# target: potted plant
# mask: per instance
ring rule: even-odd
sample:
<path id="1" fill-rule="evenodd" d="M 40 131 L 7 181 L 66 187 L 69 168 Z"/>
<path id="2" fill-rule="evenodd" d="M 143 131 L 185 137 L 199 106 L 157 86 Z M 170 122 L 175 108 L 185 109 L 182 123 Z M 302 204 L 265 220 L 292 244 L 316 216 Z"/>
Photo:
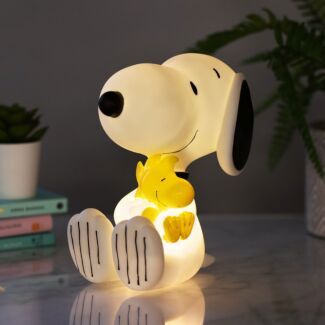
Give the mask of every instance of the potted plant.
<path id="1" fill-rule="evenodd" d="M 324 182 L 325 138 L 325 122 L 309 125 L 306 118 L 310 108 L 310 102 L 315 93 L 325 91 L 325 0 L 296 0 L 297 5 L 305 21 L 300 22 L 284 17 L 279 18 L 268 9 L 264 9 L 264 13 L 248 15 L 243 21 L 230 29 L 216 32 L 197 42 L 189 51 L 212 54 L 223 47 L 237 40 L 253 34 L 269 31 L 273 33 L 274 43 L 269 50 L 260 52 L 251 57 L 244 60 L 244 64 L 264 62 L 274 74 L 277 81 L 276 88 L 270 92 L 269 96 L 255 110 L 256 116 L 272 106 L 277 108 L 277 116 L 273 130 L 273 135 L 269 149 L 268 164 L 271 169 L 275 167 L 288 148 L 295 132 L 298 131 L 307 153 L 307 171 L 306 176 L 307 180 L 306 193 L 307 227 L 310 232 L 317 235 L 325 236 L 325 186 Z"/>
<path id="2" fill-rule="evenodd" d="M 40 116 L 37 108 L 28 111 L 23 107 L 17 104 L 10 106 L 0 105 L 0 199 L 19 199 L 33 197 L 36 193 L 37 187 L 40 156 L 41 140 L 47 130 L 47 127 L 39 127 L 40 121 Z"/>

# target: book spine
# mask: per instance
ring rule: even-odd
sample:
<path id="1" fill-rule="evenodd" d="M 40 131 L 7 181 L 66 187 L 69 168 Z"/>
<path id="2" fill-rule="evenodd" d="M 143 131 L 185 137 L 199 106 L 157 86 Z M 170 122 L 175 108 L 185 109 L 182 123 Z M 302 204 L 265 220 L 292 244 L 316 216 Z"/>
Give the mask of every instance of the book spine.
<path id="1" fill-rule="evenodd" d="M 37 260 L 51 256 L 55 253 L 55 247 L 51 246 L 47 246 L 49 247 L 43 247 L 42 249 L 34 248 L 27 248 L 22 250 L 10 251 L 4 251 L 0 252 L 0 265 L 4 263 L 8 263 L 19 262 L 24 261 Z M 1 270 L 1 266 L 0 267 Z"/>
<path id="2" fill-rule="evenodd" d="M 0 204 L 0 218 L 18 217 L 25 216 L 37 215 L 48 214 L 54 214 L 63 213 L 67 212 L 68 208 L 68 202 L 67 198 L 56 198 L 54 199 L 30 200 L 19 202 L 15 202 L 11 204 L 7 203 L 3 205 Z"/>
<path id="3" fill-rule="evenodd" d="M 29 235 L 23 236 L 4 238 L 0 239 L 0 251 L 4 251 L 11 250 L 26 248 L 32 248 L 46 246 L 50 246 L 55 244 L 55 238 L 53 233 L 43 233 L 41 234 Z"/>
<path id="4" fill-rule="evenodd" d="M 36 216 L 20 218 L 8 219 L 0 220 L 0 238 L 5 237 L 16 236 L 26 234 L 45 232 L 52 230 L 53 224 L 52 217 L 49 215 L 45 215 L 41 216 Z"/>

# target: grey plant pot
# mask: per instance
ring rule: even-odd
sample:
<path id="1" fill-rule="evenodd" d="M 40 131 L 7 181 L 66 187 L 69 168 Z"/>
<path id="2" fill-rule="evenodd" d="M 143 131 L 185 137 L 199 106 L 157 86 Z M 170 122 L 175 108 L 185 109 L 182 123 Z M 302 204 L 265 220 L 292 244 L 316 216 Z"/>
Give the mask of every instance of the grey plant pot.
<path id="1" fill-rule="evenodd" d="M 305 195 L 306 219 L 307 229 L 309 233 L 316 236 L 325 238 L 325 180 L 321 179 L 315 170 L 311 163 L 309 159 L 306 159 L 306 178 Z M 312 124 L 310 129 L 315 145 L 320 157 L 321 161 L 325 163 L 325 121 L 321 121 Z"/>

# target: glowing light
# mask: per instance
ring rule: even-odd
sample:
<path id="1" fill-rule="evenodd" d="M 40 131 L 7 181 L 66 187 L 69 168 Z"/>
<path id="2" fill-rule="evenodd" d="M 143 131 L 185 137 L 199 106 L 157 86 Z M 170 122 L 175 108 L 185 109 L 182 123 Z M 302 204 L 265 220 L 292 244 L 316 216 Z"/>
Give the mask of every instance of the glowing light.
<path id="1" fill-rule="evenodd" d="M 102 89 L 98 104 L 99 119 L 106 134 L 118 145 L 128 150 L 149 157 L 145 164 L 138 163 L 136 170 L 137 188 L 120 200 L 114 211 L 115 226 L 97 209 L 87 209 L 72 217 L 68 226 L 68 239 L 71 256 L 80 273 L 91 282 L 104 283 L 119 279 L 129 288 L 136 290 L 146 290 L 163 288 L 183 282 L 194 276 L 202 265 L 205 253 L 204 238 L 197 214 L 193 187 L 188 181 L 177 176 L 175 171 L 184 172 L 193 161 L 211 153 L 215 153 L 221 167 L 228 175 L 238 175 L 243 169 L 249 153 L 253 124 L 253 113 L 248 86 L 242 73 L 237 73 L 220 60 L 206 55 L 189 53 L 175 56 L 160 64 L 137 64 L 119 71 L 109 78 Z"/>

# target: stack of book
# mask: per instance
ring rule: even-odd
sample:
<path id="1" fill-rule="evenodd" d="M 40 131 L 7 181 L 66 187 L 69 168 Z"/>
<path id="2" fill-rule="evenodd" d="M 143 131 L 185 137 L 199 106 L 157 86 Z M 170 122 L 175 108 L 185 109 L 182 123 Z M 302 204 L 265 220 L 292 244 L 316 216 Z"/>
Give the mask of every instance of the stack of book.
<path id="1" fill-rule="evenodd" d="M 67 198 L 44 190 L 39 190 L 36 196 L 30 199 L 12 200 L 0 200 L 0 252 L 25 248 L 31 248 L 47 246 L 51 246 L 55 244 L 55 237 L 53 231 L 53 223 L 52 214 L 59 214 L 67 212 L 68 204 Z"/>

